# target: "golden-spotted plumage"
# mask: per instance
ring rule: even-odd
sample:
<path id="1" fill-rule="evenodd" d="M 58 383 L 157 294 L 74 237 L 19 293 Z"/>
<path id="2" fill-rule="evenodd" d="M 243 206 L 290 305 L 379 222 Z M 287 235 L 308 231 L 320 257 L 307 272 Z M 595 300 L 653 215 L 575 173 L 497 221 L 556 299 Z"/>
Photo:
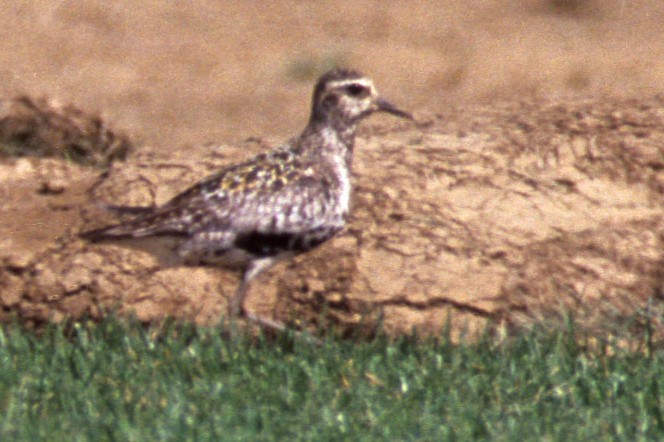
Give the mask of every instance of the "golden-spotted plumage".
<path id="1" fill-rule="evenodd" d="M 280 259 L 304 252 L 324 242 L 343 229 L 347 221 L 351 188 L 350 173 L 356 126 L 361 120 L 375 112 L 387 112 L 406 119 L 411 116 L 379 97 L 372 81 L 354 70 L 335 69 L 322 76 L 315 86 L 309 123 L 301 135 L 283 146 L 217 172 L 172 199 L 162 206 L 138 212 L 134 219 L 116 225 L 82 233 L 82 237 L 92 241 L 152 239 L 166 243 L 175 260 L 185 265 L 205 265 L 238 266 L 243 269 L 242 281 L 229 305 L 229 314 L 244 315 L 267 326 L 281 328 L 279 324 L 244 312 L 244 300 L 249 282 L 262 271 Z"/>

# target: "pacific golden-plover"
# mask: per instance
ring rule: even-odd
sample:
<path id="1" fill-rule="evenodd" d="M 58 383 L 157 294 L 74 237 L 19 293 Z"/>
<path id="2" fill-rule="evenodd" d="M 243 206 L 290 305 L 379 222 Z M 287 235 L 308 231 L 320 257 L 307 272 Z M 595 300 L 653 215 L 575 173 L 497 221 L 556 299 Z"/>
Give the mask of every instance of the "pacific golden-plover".
<path id="1" fill-rule="evenodd" d="M 150 208 L 116 208 L 135 215 L 130 221 L 81 233 L 82 238 L 92 241 L 110 241 L 121 240 L 134 247 L 140 242 L 157 243 L 177 265 L 236 267 L 243 271 L 239 286 L 229 302 L 228 313 L 232 316 L 242 316 L 269 328 L 284 329 L 282 324 L 245 311 L 244 304 L 250 282 L 258 275 L 279 260 L 308 251 L 333 237 L 343 229 L 348 218 L 351 189 L 350 172 L 356 129 L 359 122 L 375 112 L 386 112 L 402 118 L 413 119 L 410 115 L 380 97 L 372 81 L 357 71 L 336 68 L 323 75 L 315 85 L 309 122 L 300 136 L 269 152 L 260 154 L 244 162 L 227 167 L 201 181 L 161 206 Z"/>

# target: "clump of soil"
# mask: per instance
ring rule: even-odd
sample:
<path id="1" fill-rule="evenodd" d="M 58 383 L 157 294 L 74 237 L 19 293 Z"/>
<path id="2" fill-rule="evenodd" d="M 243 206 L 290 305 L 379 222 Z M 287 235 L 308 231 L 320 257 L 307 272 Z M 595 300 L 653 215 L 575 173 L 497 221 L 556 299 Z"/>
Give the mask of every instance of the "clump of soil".
<path id="1" fill-rule="evenodd" d="M 101 117 L 89 114 L 71 105 L 62 105 L 55 101 L 44 98 L 37 99 L 27 96 L 20 96 L 16 98 L 0 100 L 0 156 L 18 157 L 23 156 L 63 158 L 82 164 L 97 166 L 108 166 L 112 161 L 125 159 L 134 146 L 126 136 L 111 129 Z"/>

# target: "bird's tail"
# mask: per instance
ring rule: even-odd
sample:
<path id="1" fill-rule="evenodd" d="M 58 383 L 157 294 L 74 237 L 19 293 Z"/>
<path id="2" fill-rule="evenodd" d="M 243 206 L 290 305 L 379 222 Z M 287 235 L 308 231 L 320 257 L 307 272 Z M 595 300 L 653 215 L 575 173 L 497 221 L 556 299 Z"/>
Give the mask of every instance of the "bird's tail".
<path id="1" fill-rule="evenodd" d="M 127 229 L 125 225 L 115 225 L 111 226 L 79 232 L 79 238 L 93 242 L 116 239 L 123 239 L 136 237 L 134 230 Z"/>
<path id="2" fill-rule="evenodd" d="M 91 241 L 98 241 L 114 239 L 119 239 L 136 237 L 136 229 L 135 222 L 130 221 L 124 223 L 116 224 L 100 228 L 89 230 L 79 233 L 79 236 L 83 239 Z M 154 207 L 142 206 L 126 206 L 101 203 L 98 202 L 94 204 L 105 211 L 115 213 L 121 216 L 131 216 L 148 215 L 154 211 Z"/>
<path id="3" fill-rule="evenodd" d="M 155 207 L 149 206 L 131 206 L 117 205 L 101 203 L 96 203 L 97 206 L 107 211 L 116 213 L 120 215 L 142 215 L 147 214 L 153 211 Z"/>

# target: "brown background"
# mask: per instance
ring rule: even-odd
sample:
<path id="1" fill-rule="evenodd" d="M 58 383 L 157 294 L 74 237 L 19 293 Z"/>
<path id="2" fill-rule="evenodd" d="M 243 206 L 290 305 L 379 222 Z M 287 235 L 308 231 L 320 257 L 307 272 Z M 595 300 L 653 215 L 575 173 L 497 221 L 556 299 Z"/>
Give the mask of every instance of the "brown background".
<path id="1" fill-rule="evenodd" d="M 5 160 L 0 166 L 0 279 L 2 312 L 35 322 L 84 314 L 99 315 L 106 308 L 125 306 L 147 321 L 173 315 L 208 323 L 218 320 L 236 279 L 202 269 L 159 270 L 149 258 L 118 247 L 88 246 L 74 236 L 82 227 L 108 222 L 108 215 L 92 215 L 90 201 L 138 204 L 160 203 L 214 169 L 298 133 L 307 119 L 312 83 L 320 72 L 335 64 L 351 65 L 369 74 L 387 98 L 418 116 L 415 125 L 378 116 L 363 128 L 355 164 L 355 210 L 347 233 L 315 252 L 277 267 L 251 291 L 249 309 L 312 326 L 326 310 L 335 324 L 351 327 L 380 315 L 389 331 L 407 332 L 413 327 L 437 333 L 450 317 L 457 333 L 481 329 L 489 318 L 500 324 L 522 325 L 574 312 L 587 324 L 606 330 L 606 325 L 642 324 L 629 318 L 658 306 L 664 296 L 664 110 L 664 3 L 657 1 L 526 0 L 518 1 L 383 2 L 296 2 L 148 1 L 144 2 L 40 1 L 0 5 L 0 96 L 45 95 L 102 115 L 143 145 L 138 153 L 99 180 L 99 171 L 56 160 Z"/>
<path id="2" fill-rule="evenodd" d="M 453 105 L 516 99 L 531 94 L 551 96 L 587 94 L 650 95 L 664 90 L 664 3 L 656 0 L 504 0 L 403 2 L 391 1 L 276 1 L 272 2 L 197 0 L 184 2 L 160 1 L 66 1 L 37 0 L 29 2 L 2 2 L 0 8 L 0 95 L 13 97 L 18 91 L 34 95 L 46 94 L 90 111 L 102 111 L 113 123 L 151 145 L 177 150 L 184 144 L 239 141 L 256 134 L 289 137 L 299 130 L 306 121 L 311 83 L 322 68 L 339 63 L 359 68 L 373 77 L 383 92 L 396 102 L 412 110 L 442 111 Z"/>

